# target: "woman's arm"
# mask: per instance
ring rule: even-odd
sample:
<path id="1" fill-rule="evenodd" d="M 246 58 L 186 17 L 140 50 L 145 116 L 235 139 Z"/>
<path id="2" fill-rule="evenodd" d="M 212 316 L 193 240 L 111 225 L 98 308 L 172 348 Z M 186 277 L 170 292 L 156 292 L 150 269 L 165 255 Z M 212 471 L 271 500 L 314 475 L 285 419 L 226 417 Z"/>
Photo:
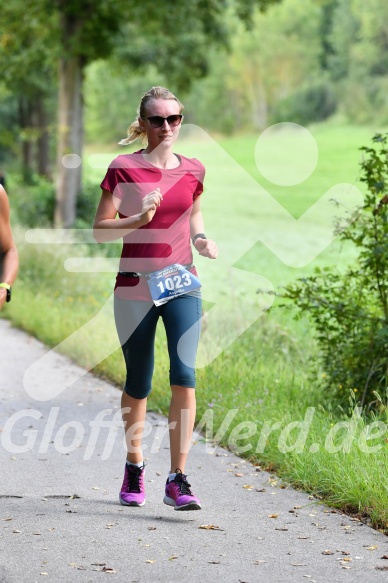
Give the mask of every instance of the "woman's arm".
<path id="1" fill-rule="evenodd" d="M 0 253 L 3 257 L 3 264 L 2 275 L 0 272 L 0 283 L 6 283 L 12 286 L 16 278 L 18 270 L 18 253 L 13 238 L 10 222 L 10 211 L 8 199 L 6 192 L 3 187 L 0 186 Z M 0 310 L 6 300 L 7 294 L 7 290 L 4 288 L 0 288 Z"/>
<path id="2" fill-rule="evenodd" d="M 192 211 L 190 217 L 190 235 L 192 239 L 195 235 L 204 232 L 204 222 L 202 213 L 200 207 L 200 196 L 194 201 Z M 213 259 L 217 257 L 218 253 L 218 249 L 216 244 L 213 240 L 209 239 L 197 238 L 193 245 L 200 255 Z"/>
<path id="3" fill-rule="evenodd" d="M 123 237 L 138 228 L 149 223 L 152 219 L 163 198 L 158 188 L 145 196 L 142 201 L 142 209 L 140 213 L 129 217 L 121 218 L 116 218 L 119 205 L 115 205 L 112 193 L 104 189 L 97 209 L 93 227 L 93 234 L 96 241 L 100 243 L 112 241 Z"/>

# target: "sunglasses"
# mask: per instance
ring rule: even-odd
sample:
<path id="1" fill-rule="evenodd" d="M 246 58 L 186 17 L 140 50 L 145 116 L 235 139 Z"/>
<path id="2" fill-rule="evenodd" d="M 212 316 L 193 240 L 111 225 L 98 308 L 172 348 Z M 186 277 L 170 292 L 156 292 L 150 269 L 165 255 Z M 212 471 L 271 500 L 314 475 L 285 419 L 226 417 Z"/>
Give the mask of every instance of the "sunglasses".
<path id="1" fill-rule="evenodd" d="M 147 119 L 150 123 L 151 127 L 155 128 L 159 128 L 163 126 L 165 120 L 168 124 L 171 127 L 175 127 L 179 125 L 181 123 L 183 116 L 182 114 L 175 114 L 169 116 L 165 118 L 160 116 L 156 116 L 144 117 L 141 119 Z"/>

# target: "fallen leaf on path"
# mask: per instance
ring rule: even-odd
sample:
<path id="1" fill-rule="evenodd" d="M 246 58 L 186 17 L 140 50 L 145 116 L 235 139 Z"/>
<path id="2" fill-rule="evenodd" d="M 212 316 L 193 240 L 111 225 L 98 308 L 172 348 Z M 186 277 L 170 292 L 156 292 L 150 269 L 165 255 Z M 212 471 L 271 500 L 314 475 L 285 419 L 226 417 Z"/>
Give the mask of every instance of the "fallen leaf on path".
<path id="1" fill-rule="evenodd" d="M 335 553 L 332 551 L 327 549 L 321 552 L 323 553 L 321 554 L 326 555 L 332 555 Z"/>
<path id="2" fill-rule="evenodd" d="M 236 472 L 234 475 L 237 477 L 243 477 L 244 475 L 244 474 L 240 472 Z"/>
<path id="3" fill-rule="evenodd" d="M 11 532 L 15 533 L 21 533 L 21 531 L 16 529 Z"/>
<path id="4" fill-rule="evenodd" d="M 208 524 L 204 524 L 206 525 L 201 525 L 198 527 L 199 529 L 214 530 L 225 530 L 216 525 Z"/>
<path id="5" fill-rule="evenodd" d="M 147 560 L 144 562 L 151 564 L 155 563 L 157 561 L 155 560 Z"/>
<path id="6" fill-rule="evenodd" d="M 244 487 L 243 488 L 248 490 L 252 490 L 254 486 L 252 485 L 246 484 L 242 486 Z"/>
<path id="7" fill-rule="evenodd" d="M 275 530 L 280 531 L 288 531 L 288 528 L 286 527 L 276 527 Z"/>
<path id="8" fill-rule="evenodd" d="M 169 556 L 169 560 L 171 560 L 178 559 L 178 556 L 174 556 L 174 555 L 170 557 Z"/>
<path id="9" fill-rule="evenodd" d="M 87 570 L 86 567 L 82 566 L 83 565 L 78 565 L 75 563 L 70 563 L 69 566 L 77 569 L 78 570 Z"/>
<path id="10" fill-rule="evenodd" d="M 278 518 L 279 515 L 276 513 L 268 515 L 268 518 Z"/>
<path id="11" fill-rule="evenodd" d="M 153 526 L 151 526 L 147 528 L 149 529 L 147 530 L 156 530 L 157 527 Z"/>
<path id="12" fill-rule="evenodd" d="M 384 555 L 380 558 L 383 559 L 388 559 L 388 555 Z"/>
<path id="13" fill-rule="evenodd" d="M 373 551 L 377 549 L 378 547 L 377 545 L 373 545 L 368 547 L 367 546 L 366 550 Z"/>
<path id="14" fill-rule="evenodd" d="M 384 565 L 385 566 L 376 566 L 375 569 L 384 571 L 388 571 L 388 566 Z"/>
<path id="15" fill-rule="evenodd" d="M 291 566 L 299 567 L 303 566 L 307 566 L 307 564 L 303 563 L 291 563 Z"/>
<path id="16" fill-rule="evenodd" d="M 208 561 L 209 564 L 220 564 L 220 561 Z"/>
<path id="17" fill-rule="evenodd" d="M 256 560 L 255 559 L 254 564 L 259 564 L 266 563 L 266 560 Z"/>

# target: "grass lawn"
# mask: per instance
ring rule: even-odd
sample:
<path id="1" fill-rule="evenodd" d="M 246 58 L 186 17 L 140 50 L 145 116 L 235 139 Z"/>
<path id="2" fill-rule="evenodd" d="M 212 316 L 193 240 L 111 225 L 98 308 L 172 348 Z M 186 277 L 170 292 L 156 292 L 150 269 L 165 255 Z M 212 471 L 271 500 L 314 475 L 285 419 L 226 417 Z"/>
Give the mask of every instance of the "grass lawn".
<path id="1" fill-rule="evenodd" d="M 327 123 L 309 128 L 318 145 L 318 160 L 312 175 L 295 185 L 281 186 L 264 178 L 256 166 L 255 151 L 258 135 L 213 139 L 204 132 L 193 130 L 181 139 L 176 151 L 201 159 L 207 168 L 206 187 L 202 202 L 207 234 L 219 243 L 220 257 L 214 262 L 201 258 L 195 259 L 203 284 L 203 294 L 207 311 L 199 357 L 197 422 L 212 421 L 214 425 L 210 441 L 231 411 L 236 411 L 232 421 L 219 437 L 219 442 L 255 462 L 276 470 L 280 476 L 335 505 L 371 517 L 375 526 L 388 530 L 387 459 L 385 433 L 375 431 L 371 419 L 361 419 L 353 426 L 348 425 L 354 407 L 351 401 L 347 412 L 332 406 L 320 386 L 321 371 L 310 372 L 310 363 L 317 358 L 313 335 L 307 319 L 294 321 L 290 313 L 274 306 L 267 312 L 273 297 L 257 293 L 258 289 L 274 289 L 323 265 L 344 266 L 355 260 L 354 249 L 342 247 L 327 235 L 332 233 L 334 217 L 356 203 L 359 173 L 360 147 L 369 144 L 376 128 L 345 126 Z M 13 300 L 2 314 L 50 345 L 68 354 L 83 366 L 91 368 L 120 386 L 124 377 L 122 358 L 116 338 L 110 304 L 117 258 L 109 259 L 107 273 L 70 273 L 63 266 L 68 257 L 88 257 L 91 249 L 84 245 L 34 245 L 23 242 L 23 232 L 20 228 L 17 235 L 21 257 L 21 269 Z M 149 408 L 166 413 L 169 402 L 168 375 L 164 333 L 160 328 L 157 337 L 154 389 L 149 399 Z M 110 161 L 121 150 L 114 148 L 110 153 L 94 146 L 86 148 L 84 170 L 88 180 L 96 182 L 96 206 L 99 198 L 99 184 Z M 298 142 L 284 138 L 282 159 L 273 160 L 274 169 L 278 166 L 280 183 L 283 161 L 291 151 L 303 167 L 305 153 L 298 158 Z M 336 207 L 322 196 L 339 183 L 348 183 L 343 205 Z M 341 195 L 334 190 L 329 198 Z M 90 209 L 91 224 L 95 209 Z"/>

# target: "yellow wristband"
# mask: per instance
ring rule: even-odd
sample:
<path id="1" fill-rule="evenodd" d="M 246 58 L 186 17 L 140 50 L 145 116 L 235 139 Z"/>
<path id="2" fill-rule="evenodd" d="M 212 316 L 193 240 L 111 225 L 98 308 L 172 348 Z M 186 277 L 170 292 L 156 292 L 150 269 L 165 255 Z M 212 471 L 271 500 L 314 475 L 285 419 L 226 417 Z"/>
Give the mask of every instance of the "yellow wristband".
<path id="1" fill-rule="evenodd" d="M 0 288 L 4 288 L 8 291 L 7 292 L 6 302 L 10 302 L 11 298 L 11 285 L 4 282 L 3 282 L 1 283 L 0 284 Z"/>

